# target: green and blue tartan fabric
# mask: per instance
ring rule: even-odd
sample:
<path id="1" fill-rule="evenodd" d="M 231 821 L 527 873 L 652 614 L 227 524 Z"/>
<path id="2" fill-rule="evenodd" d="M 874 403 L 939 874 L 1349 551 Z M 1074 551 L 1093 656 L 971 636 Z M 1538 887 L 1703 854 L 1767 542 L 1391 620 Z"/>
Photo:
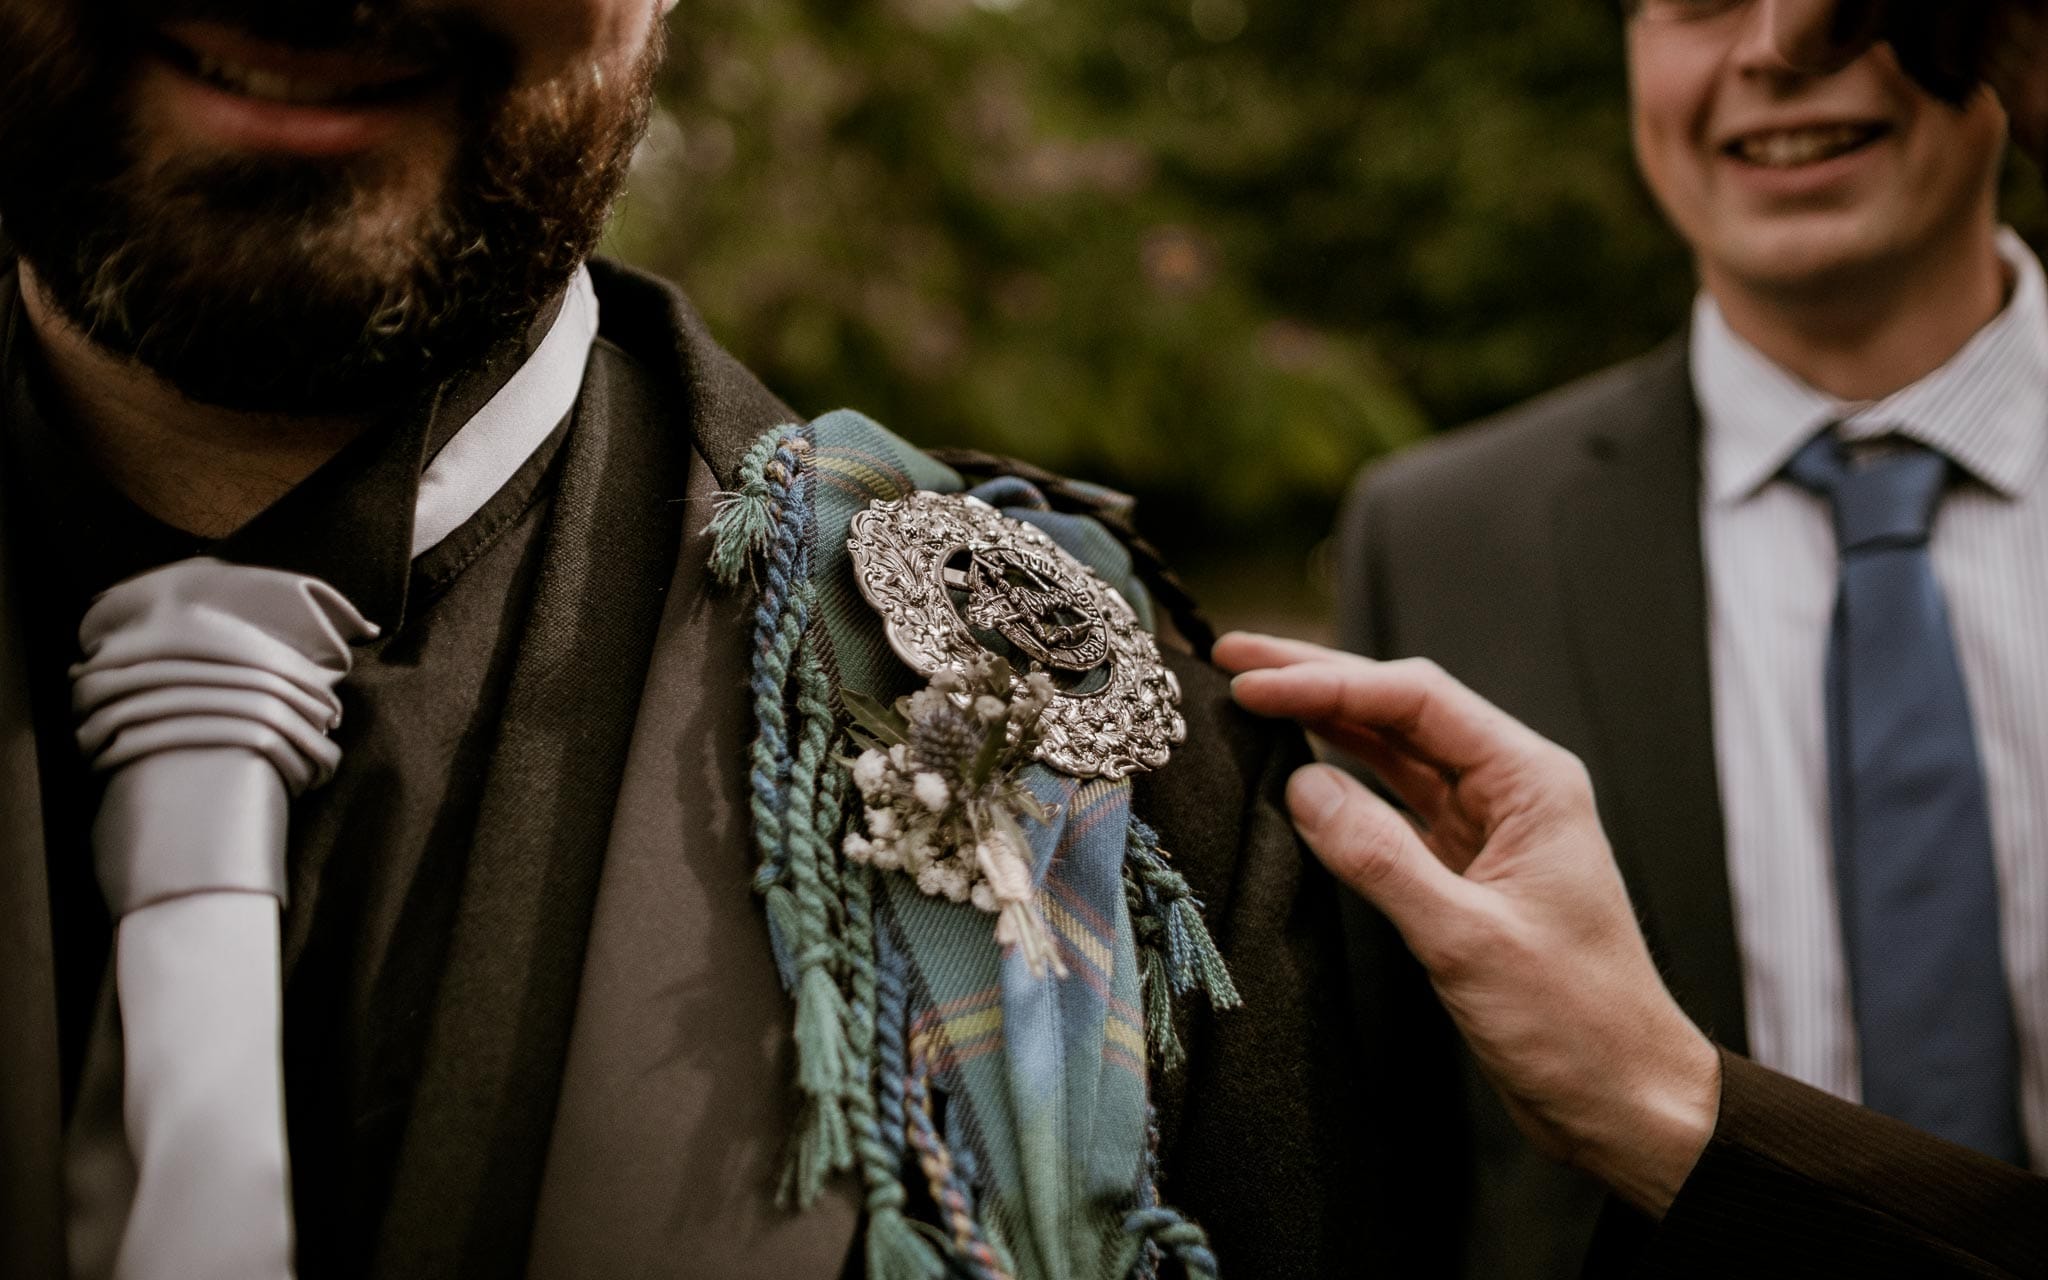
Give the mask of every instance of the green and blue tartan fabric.
<path id="1" fill-rule="evenodd" d="M 859 593 L 846 544 L 851 519 L 870 504 L 922 489 L 958 493 L 962 478 L 860 415 L 843 412 L 765 436 L 716 524 L 720 576 L 757 589 L 753 784 L 760 877 L 779 965 L 797 1003 L 798 1084 L 807 1105 L 792 1148 L 789 1196 L 804 1204 L 831 1174 L 857 1170 L 867 1190 L 869 1274 L 881 1280 L 904 1276 L 1109 1280 L 1153 1273 L 1168 1252 L 1193 1274 L 1215 1274 L 1198 1230 L 1155 1202 L 1146 1064 L 1171 1035 L 1155 1015 L 1165 998 L 1142 984 L 1168 982 L 1166 963 L 1141 964 L 1131 912 L 1163 901 L 1137 881 L 1138 869 L 1173 877 L 1130 808 L 1130 782 L 1071 778 L 1034 763 L 1022 779 L 1055 815 L 1046 823 L 1025 822 L 1044 911 L 1070 977 L 1037 977 L 995 942 L 992 915 L 920 892 L 910 878 L 853 864 L 840 854 L 850 794 L 834 694 L 843 687 L 889 701 L 921 683 L 888 647 L 879 618 Z M 1149 628 L 1152 608 L 1121 542 L 1091 519 L 1050 510 L 1033 485 L 1005 476 L 975 489 L 975 496 L 1041 528 L 1120 591 Z M 1182 955 L 1170 981 L 1176 992 L 1206 985 L 1219 1005 L 1236 999 L 1204 932 L 1193 977 Z M 905 1179 L 917 1181 L 937 1220 L 912 1225 Z M 1186 940 L 1188 922 L 1178 915 L 1155 933 Z M 1191 907 L 1182 883 L 1174 907 Z"/>

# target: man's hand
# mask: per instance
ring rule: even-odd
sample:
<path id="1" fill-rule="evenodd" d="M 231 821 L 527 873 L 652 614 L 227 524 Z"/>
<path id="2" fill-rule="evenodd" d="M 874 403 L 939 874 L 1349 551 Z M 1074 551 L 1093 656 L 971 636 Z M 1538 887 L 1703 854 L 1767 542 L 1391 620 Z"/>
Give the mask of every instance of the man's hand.
<path id="1" fill-rule="evenodd" d="M 1239 633 L 1220 640 L 1214 658 L 1236 673 L 1235 697 L 1250 712 L 1293 719 L 1371 769 L 1409 810 L 1405 817 L 1346 773 L 1326 765 L 1306 766 L 1290 782 L 1288 802 L 1303 837 L 1334 874 L 1386 912 L 1429 972 L 1440 996 L 1523 1131 L 1549 1154 L 1584 1168 L 1641 1209 L 1661 1217 L 1711 1137 L 1719 1099 L 1719 1053 L 1671 999 L 1654 966 L 1599 823 L 1585 769 L 1573 759 L 1426 662 L 1381 663 L 1301 643 Z"/>

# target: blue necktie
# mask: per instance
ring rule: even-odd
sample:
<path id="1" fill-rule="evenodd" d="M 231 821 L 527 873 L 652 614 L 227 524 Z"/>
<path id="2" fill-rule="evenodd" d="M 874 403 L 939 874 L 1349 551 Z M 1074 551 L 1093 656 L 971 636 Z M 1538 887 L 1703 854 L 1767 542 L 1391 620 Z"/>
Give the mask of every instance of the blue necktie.
<path id="1" fill-rule="evenodd" d="M 1868 460 L 1854 461 L 1830 432 L 1805 445 L 1786 467 L 1787 477 L 1831 502 L 1841 568 L 1826 674 L 1826 712 L 1835 866 L 1866 1105 L 1937 1135 L 2019 1164 L 2027 1155 L 2018 1114 L 2018 1048 L 2011 998 L 2002 962 L 1997 890 L 1989 812 L 1967 693 L 1928 545 L 1929 530 L 1952 466 L 1943 455 L 1905 442 Z"/>

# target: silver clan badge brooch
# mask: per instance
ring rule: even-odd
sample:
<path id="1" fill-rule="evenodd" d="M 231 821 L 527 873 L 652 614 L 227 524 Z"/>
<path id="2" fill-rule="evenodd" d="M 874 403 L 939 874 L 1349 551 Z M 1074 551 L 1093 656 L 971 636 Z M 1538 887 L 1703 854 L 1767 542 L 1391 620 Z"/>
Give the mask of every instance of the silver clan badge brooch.
<path id="1" fill-rule="evenodd" d="M 1043 532 L 971 496 L 918 491 L 901 500 L 875 502 L 851 520 L 849 545 L 860 591 L 881 615 L 892 650 L 922 677 L 964 670 L 969 660 L 993 653 L 1009 658 L 1018 678 L 1041 671 L 1053 678 L 1058 692 L 1042 717 L 1043 738 L 1034 756 L 1053 769 L 1075 776 L 1118 778 L 1163 765 L 1186 734 L 1179 684 L 1128 603 L 1109 584 Z"/>

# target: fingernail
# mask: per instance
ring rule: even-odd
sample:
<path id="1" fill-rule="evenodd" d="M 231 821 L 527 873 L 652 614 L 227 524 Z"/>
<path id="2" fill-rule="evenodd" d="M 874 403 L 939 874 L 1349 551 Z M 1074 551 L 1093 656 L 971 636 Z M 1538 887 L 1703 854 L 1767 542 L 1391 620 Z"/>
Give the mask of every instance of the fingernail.
<path id="1" fill-rule="evenodd" d="M 1294 773 L 1290 786 L 1289 803 L 1297 818 L 1309 826 L 1323 826 L 1342 804 L 1345 797 L 1344 788 L 1328 765 L 1310 765 Z"/>

